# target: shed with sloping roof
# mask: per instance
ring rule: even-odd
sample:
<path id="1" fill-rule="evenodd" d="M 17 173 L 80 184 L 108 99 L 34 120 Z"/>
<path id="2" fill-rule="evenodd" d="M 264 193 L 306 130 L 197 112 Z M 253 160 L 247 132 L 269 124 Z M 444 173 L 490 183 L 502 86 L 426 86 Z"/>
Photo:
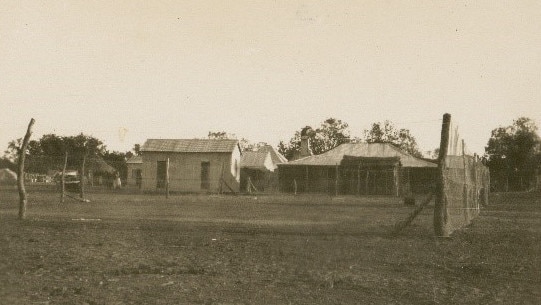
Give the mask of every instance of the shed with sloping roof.
<path id="1" fill-rule="evenodd" d="M 126 161 L 127 171 L 127 176 L 126 185 L 129 186 L 136 186 L 140 188 L 141 187 L 142 177 L 142 169 L 143 163 L 142 156 L 138 155 L 134 155 Z"/>
<path id="2" fill-rule="evenodd" d="M 169 176 L 169 190 L 180 192 L 238 192 L 240 185 L 240 161 L 241 153 L 238 141 L 230 139 L 148 139 L 141 148 L 142 156 L 142 176 L 141 189 L 148 191 L 164 189 Z"/>
<path id="3" fill-rule="evenodd" d="M 278 164 L 287 163 L 288 161 L 285 157 L 276 150 L 273 146 L 269 145 L 264 145 L 260 147 L 259 147 L 257 151 L 257 152 L 261 152 L 265 153 L 267 152 L 270 154 L 271 160 L 275 169 L 276 169 Z"/>
<path id="4" fill-rule="evenodd" d="M 241 178 L 240 183 L 241 191 L 248 192 L 254 191 L 259 192 L 268 191 L 269 182 L 272 180 L 275 175 L 274 170 L 275 170 L 275 166 L 272 161 L 271 156 L 269 152 L 253 151 L 246 151 L 242 153 L 241 162 Z"/>
<path id="5" fill-rule="evenodd" d="M 335 194 L 378 195 L 398 195 L 410 193 L 424 193 L 432 187 L 436 173 L 437 164 L 413 156 L 389 143 L 346 143 L 319 155 L 313 155 L 279 165 L 280 190 L 292 193 L 295 189 L 299 192 L 314 192 Z"/>

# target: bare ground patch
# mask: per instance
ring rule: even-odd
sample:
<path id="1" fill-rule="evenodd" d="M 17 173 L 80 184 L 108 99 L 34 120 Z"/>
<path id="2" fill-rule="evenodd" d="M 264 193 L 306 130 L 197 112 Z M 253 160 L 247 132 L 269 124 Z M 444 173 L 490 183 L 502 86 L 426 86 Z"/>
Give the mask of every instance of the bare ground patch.
<path id="1" fill-rule="evenodd" d="M 432 235 L 431 209 L 426 210 L 399 237 L 391 238 L 388 234 L 394 223 L 404 218 L 411 209 L 392 199 L 378 198 L 349 198 L 334 200 L 330 197 L 302 197 L 284 196 L 257 198 L 246 197 L 179 195 L 168 200 L 152 195 L 90 193 L 91 204 L 68 202 L 61 206 L 55 193 L 30 194 L 34 201 L 29 209 L 27 221 L 16 220 L 16 193 L 3 191 L 0 196 L 0 304 L 398 304 L 539 304 L 541 235 L 539 194 L 512 196 L 498 195 L 473 223 L 448 239 L 434 239 Z M 73 221 L 78 218 L 101 220 L 97 221 Z"/>

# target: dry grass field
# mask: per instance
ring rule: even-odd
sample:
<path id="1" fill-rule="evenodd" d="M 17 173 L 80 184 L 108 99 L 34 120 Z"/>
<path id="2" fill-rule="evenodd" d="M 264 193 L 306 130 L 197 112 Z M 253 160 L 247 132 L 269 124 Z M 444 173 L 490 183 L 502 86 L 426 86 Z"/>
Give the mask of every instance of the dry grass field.
<path id="1" fill-rule="evenodd" d="M 405 218 L 413 208 L 404 206 L 398 198 L 373 197 L 333 197 L 312 195 L 240 196 L 174 195 L 167 199 L 158 195 L 118 193 L 91 190 L 88 195 L 91 203 L 82 203 L 69 199 L 61 205 L 57 192 L 29 188 L 29 206 L 27 220 L 17 220 L 17 190 L 2 188 L 0 192 L 0 304 L 541 304 L 541 193 L 492 194 L 491 203 L 471 225 L 445 239 L 433 238 L 431 205 L 396 238 L 388 234 L 396 222 Z"/>

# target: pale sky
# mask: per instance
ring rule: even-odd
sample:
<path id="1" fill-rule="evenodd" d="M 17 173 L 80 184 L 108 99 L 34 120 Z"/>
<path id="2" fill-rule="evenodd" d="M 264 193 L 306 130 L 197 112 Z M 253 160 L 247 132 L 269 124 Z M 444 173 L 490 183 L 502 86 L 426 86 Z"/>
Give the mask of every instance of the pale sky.
<path id="1" fill-rule="evenodd" d="M 0 125 L 0 152 L 6 149 L 8 141 L 23 136 L 30 118 L 35 117 L 34 140 L 45 134 L 73 135 L 82 132 L 99 138 L 112 150 L 126 151 L 149 138 L 184 138 L 205 137 L 209 131 L 226 131 L 256 142 L 264 141 L 276 146 L 281 139 L 287 141 L 304 125 L 316 127 L 329 116 L 348 122 L 352 136 L 358 136 L 374 122 L 389 119 L 398 127 L 410 129 L 424 152 L 438 147 L 442 114 L 450 112 L 470 151 L 482 154 L 492 129 L 509 124 L 519 116 L 527 116 L 541 124 L 541 1 L 245 1 L 237 0 L 197 1 L 76 1 L 44 1 L 2 0 L 0 14 L 0 107 L 3 115 Z"/>

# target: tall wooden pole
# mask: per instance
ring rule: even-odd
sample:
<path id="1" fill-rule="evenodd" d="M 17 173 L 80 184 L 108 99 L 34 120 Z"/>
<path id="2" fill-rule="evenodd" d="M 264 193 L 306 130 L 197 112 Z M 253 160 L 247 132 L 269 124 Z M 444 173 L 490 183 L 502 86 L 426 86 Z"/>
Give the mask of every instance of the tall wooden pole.
<path id="1" fill-rule="evenodd" d="M 83 199 L 84 199 L 85 195 L 85 189 L 84 182 L 85 174 L 84 176 L 85 171 L 86 153 L 83 156 L 82 164 L 81 168 L 80 181 L 80 198 Z"/>
<path id="2" fill-rule="evenodd" d="M 26 216 L 27 197 L 24 182 L 24 164 L 26 155 L 26 151 L 32 131 L 32 128 L 35 122 L 36 121 L 32 118 L 29 124 L 21 146 L 19 152 L 18 165 L 18 169 L 17 182 L 20 200 L 19 205 L 19 219 L 24 219 Z"/>
<path id="3" fill-rule="evenodd" d="M 477 177 L 478 175 L 477 170 L 478 158 L 477 154 L 474 154 L 473 163 L 473 177 L 472 179 L 474 183 L 474 201 L 477 211 L 479 211 L 479 193 L 477 181 Z"/>
<path id="4" fill-rule="evenodd" d="M 465 216 L 465 220 L 468 225 L 470 221 L 470 217 L 471 212 L 470 208 L 468 204 L 468 191 L 467 180 L 468 176 L 467 171 L 467 162 L 465 152 L 465 143 L 463 138 L 461 142 L 462 146 L 462 158 L 464 171 L 463 174 L 463 206 L 464 210 L 463 215 Z"/>
<path id="5" fill-rule="evenodd" d="M 66 148 L 64 162 L 62 173 L 61 182 L 61 202 L 64 203 L 65 195 L 65 175 L 67 164 L 68 156 L 68 152 Z"/>
<path id="6" fill-rule="evenodd" d="M 440 147 L 438 159 L 438 174 L 436 180 L 436 193 L 434 213 L 434 223 L 433 221 L 435 235 L 439 237 L 448 237 L 449 235 L 448 221 L 447 200 L 444 191 L 446 159 L 447 155 L 449 140 L 449 134 L 451 119 L 451 115 L 447 113 L 443 115 L 443 119 L 441 133 Z"/>
<path id="7" fill-rule="evenodd" d="M 170 185 L 169 168 L 170 160 L 171 159 L 167 158 L 166 163 L 166 183 L 165 181 L 166 187 L 166 197 L 168 200 L 169 196 L 169 189 Z"/>

